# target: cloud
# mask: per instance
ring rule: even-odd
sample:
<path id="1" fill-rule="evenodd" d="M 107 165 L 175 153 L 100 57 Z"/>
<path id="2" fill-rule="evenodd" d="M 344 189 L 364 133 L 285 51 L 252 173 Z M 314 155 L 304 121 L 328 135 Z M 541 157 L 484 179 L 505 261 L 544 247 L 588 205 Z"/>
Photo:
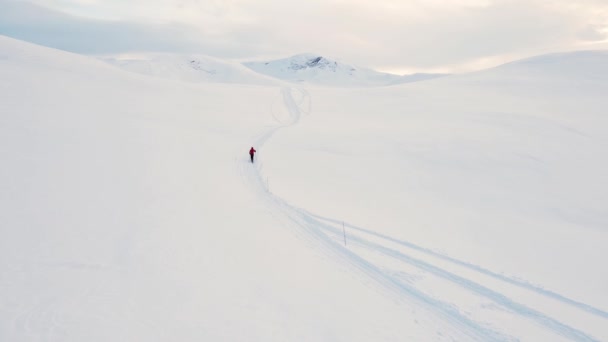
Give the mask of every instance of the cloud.
<path id="1" fill-rule="evenodd" d="M 134 21 L 116 20 L 104 20 L 79 17 L 26 2 L 0 0 L 0 34 L 47 46 L 74 52 L 88 54 L 107 54 L 138 51 L 197 53 L 207 53 L 217 55 L 239 56 L 242 52 L 242 47 L 218 37 L 206 36 L 198 27 L 177 23 L 146 23 Z"/>
<path id="2" fill-rule="evenodd" d="M 196 52 L 227 58 L 277 57 L 304 52 L 314 52 L 340 58 L 346 61 L 385 69 L 458 71 L 477 68 L 535 54 L 592 46 L 608 39 L 608 4 L 603 0 L 582 0 L 572 3 L 555 0 L 377 0 L 310 0 L 297 2 L 278 0 L 46 0 L 35 0 L 57 10 L 52 10 L 23 2 L 0 0 L 0 33 L 80 53 L 108 53 L 142 51 Z"/>
<path id="3" fill-rule="evenodd" d="M 348 59 L 356 63 L 385 67 L 389 66 L 416 69 L 427 69 L 473 65 L 476 60 L 510 58 L 557 50 L 572 48 L 579 42 L 581 33 L 586 31 L 601 32 L 590 26 L 591 17 L 596 27 L 607 24 L 606 18 L 592 12 L 593 6 L 573 9 L 541 1 L 483 1 L 453 2 L 448 6 L 430 1 L 391 3 L 381 1 L 367 2 L 331 2 L 322 7 L 321 2 L 307 1 L 305 5 L 293 10 L 291 15 L 271 16 L 272 11 L 268 2 L 266 8 L 258 9 L 258 24 L 250 29 L 259 32 L 256 36 L 266 36 L 282 50 L 288 52 L 304 46 L 306 51 L 317 51 Z M 592 36 L 588 34 L 586 38 L 601 40 L 601 35 Z M 290 13 L 286 7 L 278 12 Z"/>

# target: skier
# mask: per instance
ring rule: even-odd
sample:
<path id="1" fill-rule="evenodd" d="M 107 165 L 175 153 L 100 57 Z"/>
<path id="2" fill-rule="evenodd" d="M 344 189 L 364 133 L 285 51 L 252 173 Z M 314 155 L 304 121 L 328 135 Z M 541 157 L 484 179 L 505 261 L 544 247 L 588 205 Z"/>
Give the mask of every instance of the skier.
<path id="1" fill-rule="evenodd" d="M 251 159 L 252 164 L 254 161 L 254 154 L 257 152 L 252 146 L 249 152 Z"/>

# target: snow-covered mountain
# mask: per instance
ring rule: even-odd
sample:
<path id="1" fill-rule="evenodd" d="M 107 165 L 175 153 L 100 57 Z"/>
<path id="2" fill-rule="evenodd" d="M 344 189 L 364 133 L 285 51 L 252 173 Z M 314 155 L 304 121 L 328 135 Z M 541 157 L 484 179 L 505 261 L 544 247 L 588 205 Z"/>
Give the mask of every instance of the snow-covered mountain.
<path id="1" fill-rule="evenodd" d="M 190 55 L 168 54 L 142 54 L 135 56 L 102 57 L 102 60 L 125 70 L 141 74 L 167 79 L 198 83 L 204 82 L 267 85 L 279 85 L 285 82 L 305 83 L 321 85 L 347 87 L 359 87 L 382 86 L 421 81 L 444 76 L 443 74 L 427 74 L 397 75 L 379 72 L 366 68 L 357 67 L 311 54 L 304 54 L 284 59 L 267 62 L 252 62 L 238 63 L 202 55 Z"/>
<path id="2" fill-rule="evenodd" d="M 387 87 L 347 89 L 300 84 L 296 87 L 180 82 L 128 72 L 94 59 L 0 37 L 0 341 L 93 341 L 608 341 L 608 273 L 604 271 L 608 253 L 608 162 L 605 156 L 608 145 L 608 61 L 603 51 L 544 56 L 477 73 Z M 259 151 L 252 165 L 247 153 L 252 145 Z"/>
<path id="3" fill-rule="evenodd" d="M 287 58 L 269 61 L 255 61 L 242 63 L 246 66 L 259 73 L 264 74 L 279 79 L 292 82 L 345 87 L 358 87 L 381 86 L 420 81 L 440 77 L 446 75 L 440 74 L 428 74 L 398 75 L 380 72 L 367 68 L 358 67 L 315 54 L 301 54 Z"/>
<path id="4" fill-rule="evenodd" d="M 554 79 L 558 78 L 575 81 L 581 80 L 590 81 L 605 81 L 608 76 L 608 51 L 604 50 L 590 50 L 586 51 L 579 51 L 573 52 L 548 54 L 524 59 L 508 63 L 489 70 L 481 71 L 478 73 L 483 73 L 490 74 L 494 73 L 507 79 L 510 77 L 529 78 L 527 79 L 537 78 L 543 80 L 549 78 Z M 477 73 L 471 73 L 472 76 Z"/>
<path id="5" fill-rule="evenodd" d="M 197 83 L 204 82 L 267 85 L 279 85 L 281 82 L 272 78 L 254 72 L 239 63 L 222 60 L 208 56 L 200 55 L 158 54 L 146 54 L 137 56 L 125 57 L 108 57 L 102 58 L 102 60 L 128 71 L 161 78 Z"/>

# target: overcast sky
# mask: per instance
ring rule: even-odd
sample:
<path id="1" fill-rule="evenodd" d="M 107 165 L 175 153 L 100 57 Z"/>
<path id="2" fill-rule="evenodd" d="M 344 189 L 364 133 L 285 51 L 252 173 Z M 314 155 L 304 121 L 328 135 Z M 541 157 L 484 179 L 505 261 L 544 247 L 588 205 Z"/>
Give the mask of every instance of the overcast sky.
<path id="1" fill-rule="evenodd" d="M 0 0 L 0 34 L 79 53 L 100 55 L 150 51 L 159 52 L 196 53 L 238 60 L 282 57 L 305 52 L 317 53 L 357 65 L 401 73 L 423 71 L 460 72 L 484 68 L 523 57 L 550 52 L 589 49 L 608 48 L 608 0 L 300 0 L 79 0 Z"/>

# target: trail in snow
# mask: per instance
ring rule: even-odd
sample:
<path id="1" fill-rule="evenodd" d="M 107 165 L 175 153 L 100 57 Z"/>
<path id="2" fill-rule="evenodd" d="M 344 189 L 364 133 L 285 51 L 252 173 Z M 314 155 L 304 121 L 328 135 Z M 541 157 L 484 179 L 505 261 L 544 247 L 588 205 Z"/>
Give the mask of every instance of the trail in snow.
<path id="1" fill-rule="evenodd" d="M 540 287 L 521 280 L 493 272 L 480 266 L 465 262 L 417 245 L 406 241 L 400 240 L 366 229 L 347 223 L 329 218 L 324 217 L 311 213 L 307 213 L 310 215 L 321 220 L 336 224 L 340 224 L 344 223 L 348 228 L 392 242 L 429 255 L 483 274 L 488 276 L 525 289 L 535 292 L 539 294 L 573 306 L 597 316 L 608 319 L 608 312 L 590 305 L 572 299 L 552 291 Z"/>
<path id="2" fill-rule="evenodd" d="M 259 159 L 252 169 L 251 164 L 241 162 L 241 173 L 266 201 L 272 209 L 281 211 L 286 219 L 300 229 L 301 236 L 306 239 L 317 241 L 316 247 L 323 249 L 325 253 L 333 255 L 336 259 L 342 259 L 352 266 L 364 272 L 375 281 L 380 283 L 392 293 L 396 293 L 398 298 L 416 300 L 430 310 L 444 317 L 453 324 L 460 327 L 460 331 L 469 338 L 474 338 L 478 340 L 507 341 L 513 339 L 484 326 L 480 325 L 461 314 L 454 307 L 426 295 L 414 287 L 399 282 L 383 273 L 381 269 L 335 242 L 319 228 L 319 222 L 305 212 L 290 205 L 280 198 L 271 194 L 268 190 L 261 173 L 263 161 Z M 261 148 L 270 137 L 280 129 L 294 125 L 298 123 L 302 114 L 292 94 L 292 88 L 282 88 L 282 94 L 284 102 L 290 114 L 290 120 L 278 126 L 272 127 L 257 135 L 254 140 L 254 144 Z M 311 103 L 307 98 L 311 96 L 304 90 L 298 90 L 302 96 L 301 103 Z"/>
<path id="3" fill-rule="evenodd" d="M 515 301 L 505 295 L 491 289 L 476 282 L 458 275 L 417 258 L 411 256 L 394 249 L 388 248 L 380 244 L 371 242 L 356 236 L 349 236 L 349 243 L 355 243 L 362 247 L 372 251 L 401 261 L 430 273 L 440 278 L 458 285 L 479 296 L 484 297 L 519 315 L 529 318 L 564 337 L 574 340 L 581 341 L 594 341 L 595 339 L 581 331 L 560 322 L 540 312 Z M 342 233 L 339 229 L 323 224 L 319 221 L 319 226 L 331 232 L 334 236 L 339 237 Z"/>
<path id="4" fill-rule="evenodd" d="M 469 339 L 502 341 L 515 339 L 503 325 L 505 310 L 516 326 L 529 324 L 541 334 L 557 335 L 563 338 L 576 341 L 598 341 L 583 329 L 573 327 L 538 309 L 532 308 L 511 298 L 489 282 L 480 283 L 467 277 L 443 264 L 447 262 L 508 285 L 517 287 L 582 312 L 603 324 L 608 315 L 605 311 L 556 293 L 441 254 L 425 248 L 348 224 L 349 231 L 358 231 L 358 235 L 349 234 L 349 243 L 355 243 L 347 248 L 342 245 L 342 230 L 334 225 L 343 222 L 318 216 L 291 205 L 269 192 L 268 185 L 263 176 L 263 158 L 259 159 L 253 166 L 249 163 L 239 162 L 241 174 L 265 201 L 271 211 L 283 213 L 282 218 L 295 227 L 302 238 L 314 242 L 315 246 L 336 259 L 341 260 L 370 277 L 399 300 L 416 303 L 450 322 L 461 333 Z M 471 303 L 470 297 L 465 304 L 450 297 L 450 292 L 443 291 L 444 298 L 390 272 L 383 263 L 377 261 L 378 257 L 391 259 L 407 267 L 413 267 L 429 274 L 440 281 L 443 287 L 464 291 L 476 297 L 474 302 L 482 308 L 488 300 L 500 307 L 501 311 L 471 313 L 463 307 Z M 265 129 L 254 138 L 254 145 L 260 149 L 278 130 L 295 125 L 300 121 L 302 115 L 310 112 L 312 102 L 309 93 L 302 89 L 281 88 L 282 101 L 290 116 L 281 119 L 276 112 L 271 113 L 279 125 Z M 426 255 L 424 260 L 411 252 Z M 299 96 L 298 100 L 294 98 L 294 90 Z M 307 109 L 303 114 L 302 106 Z"/>

